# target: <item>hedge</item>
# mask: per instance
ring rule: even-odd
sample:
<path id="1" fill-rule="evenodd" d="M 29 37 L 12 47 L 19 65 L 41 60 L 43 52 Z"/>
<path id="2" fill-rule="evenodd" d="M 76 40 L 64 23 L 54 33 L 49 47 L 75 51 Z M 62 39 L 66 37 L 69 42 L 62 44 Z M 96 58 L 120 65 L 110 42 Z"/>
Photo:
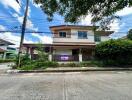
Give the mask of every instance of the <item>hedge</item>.
<path id="1" fill-rule="evenodd" d="M 0 59 L 0 63 L 6 63 L 11 62 L 15 62 L 15 60 L 13 59 L 4 59 L 6 60 Z"/>
<path id="2" fill-rule="evenodd" d="M 104 65 L 115 65 L 120 66 L 118 65 L 122 66 L 127 65 L 132 65 L 132 41 L 130 40 L 123 40 L 120 39 L 116 40 L 111 40 L 103 42 L 102 42 L 96 46 L 95 53 L 95 58 L 96 58 L 101 61 L 102 61 Z"/>

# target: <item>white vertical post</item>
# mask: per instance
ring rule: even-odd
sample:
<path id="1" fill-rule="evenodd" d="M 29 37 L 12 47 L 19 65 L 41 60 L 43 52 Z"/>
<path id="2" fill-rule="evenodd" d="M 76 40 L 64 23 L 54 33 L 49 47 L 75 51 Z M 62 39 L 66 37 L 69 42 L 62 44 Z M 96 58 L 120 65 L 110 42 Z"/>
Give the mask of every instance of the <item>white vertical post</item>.
<path id="1" fill-rule="evenodd" d="M 49 54 L 49 61 L 52 61 L 52 54 Z"/>
<path id="2" fill-rule="evenodd" d="M 82 56 L 81 47 L 79 50 L 79 62 L 82 62 Z"/>
<path id="3" fill-rule="evenodd" d="M 82 54 L 79 54 L 79 62 L 82 62 Z"/>
<path id="4" fill-rule="evenodd" d="M 28 51 L 29 57 L 31 60 L 31 49 L 30 47 Z"/>
<path id="5" fill-rule="evenodd" d="M 52 61 L 52 49 L 53 48 L 49 47 L 49 53 L 48 57 L 49 61 Z"/>

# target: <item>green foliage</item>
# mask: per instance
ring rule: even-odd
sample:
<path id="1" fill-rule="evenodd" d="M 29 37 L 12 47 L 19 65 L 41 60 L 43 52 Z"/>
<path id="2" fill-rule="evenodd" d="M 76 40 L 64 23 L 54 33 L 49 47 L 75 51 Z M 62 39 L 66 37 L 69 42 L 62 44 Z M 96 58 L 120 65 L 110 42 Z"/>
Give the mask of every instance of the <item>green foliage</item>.
<path id="1" fill-rule="evenodd" d="M 26 66 L 22 66 L 20 69 L 19 67 L 16 69 L 21 70 L 35 70 L 36 69 L 34 65 L 24 65 Z"/>
<path id="2" fill-rule="evenodd" d="M 53 62 L 48 61 L 44 62 L 36 62 L 35 66 L 37 66 L 35 67 L 39 69 L 40 68 L 46 69 L 44 68 L 53 67 L 57 67 L 58 65 L 58 63 L 57 62 Z"/>
<path id="3" fill-rule="evenodd" d="M 48 61 L 48 55 L 45 51 L 44 53 L 44 48 L 43 44 L 40 43 L 35 46 L 37 46 L 36 50 L 38 51 L 38 57 L 37 61 Z"/>
<path id="4" fill-rule="evenodd" d="M 69 62 L 71 63 L 62 63 L 58 65 L 61 67 L 79 67 L 79 63 L 75 63 Z"/>
<path id="5" fill-rule="evenodd" d="M 79 17 L 84 17 L 89 14 L 92 15 L 92 21 L 95 22 L 102 20 L 102 21 L 105 20 L 106 17 L 110 19 L 110 20 L 114 18 L 116 18 L 116 16 L 110 16 L 115 14 L 114 13 L 126 7 L 127 6 L 132 6 L 132 0 L 34 0 L 37 4 L 41 4 L 41 7 L 45 14 L 46 13 L 48 15 L 48 19 L 50 20 L 53 19 L 54 12 L 55 14 L 56 12 L 63 16 L 64 16 L 66 22 L 74 22 L 74 23 L 78 21 L 81 18 Z"/>
<path id="6" fill-rule="evenodd" d="M 31 63 L 31 61 L 28 54 L 24 55 L 21 55 L 21 59 L 20 63 L 21 61 L 20 66 L 22 66 L 27 65 Z M 16 64 L 17 66 L 19 61 L 18 58 L 19 57 L 17 57 L 15 62 Z"/>
<path id="7" fill-rule="evenodd" d="M 87 62 L 82 62 L 81 61 L 80 66 L 85 67 L 95 67 L 99 65 L 99 62 L 95 61 L 85 61 Z"/>
<path id="8" fill-rule="evenodd" d="M 121 65 L 120 66 L 128 65 L 132 64 L 132 41 L 128 40 L 122 40 L 118 39 L 120 40 L 111 40 L 104 42 L 101 43 L 96 46 L 95 55 L 95 56 L 98 60 L 102 61 L 104 65 L 108 65 L 113 66 L 111 65 L 117 66 Z"/>
<path id="9" fill-rule="evenodd" d="M 48 62 L 50 61 L 42 62 L 37 62 L 39 61 L 35 62 L 37 61 L 32 61 L 30 64 L 22 66 L 23 67 L 17 69 L 24 70 L 34 70 L 45 69 L 49 67 L 58 67 L 59 66 L 57 62 Z"/>
<path id="10" fill-rule="evenodd" d="M 130 29 L 127 36 L 128 39 L 132 40 L 132 29 Z"/>
<path id="11" fill-rule="evenodd" d="M 11 62 L 15 62 L 15 59 L 4 59 L 6 60 L 0 59 L 0 63 L 6 63 Z"/>

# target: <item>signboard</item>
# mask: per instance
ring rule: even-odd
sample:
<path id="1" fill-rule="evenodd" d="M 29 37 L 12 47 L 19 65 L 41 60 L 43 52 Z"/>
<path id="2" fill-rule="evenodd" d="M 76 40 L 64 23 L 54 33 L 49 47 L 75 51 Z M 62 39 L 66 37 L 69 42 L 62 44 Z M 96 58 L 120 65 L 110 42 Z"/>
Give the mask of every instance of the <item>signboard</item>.
<path id="1" fill-rule="evenodd" d="M 66 61 L 70 59 L 69 58 L 67 55 L 62 55 L 61 58 L 62 61 Z"/>

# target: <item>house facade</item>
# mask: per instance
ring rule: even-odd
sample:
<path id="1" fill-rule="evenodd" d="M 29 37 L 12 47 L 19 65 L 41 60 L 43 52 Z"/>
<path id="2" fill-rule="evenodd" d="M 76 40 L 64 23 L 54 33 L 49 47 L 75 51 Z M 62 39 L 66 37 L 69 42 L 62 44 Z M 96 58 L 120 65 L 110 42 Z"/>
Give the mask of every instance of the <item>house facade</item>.
<path id="1" fill-rule="evenodd" d="M 44 49 L 49 55 L 49 61 L 67 62 L 73 61 L 80 62 L 89 60 L 93 59 L 94 51 L 96 44 L 102 41 L 110 40 L 109 39 L 109 35 L 113 33 L 112 31 L 93 31 L 93 26 L 88 26 L 70 25 L 62 25 L 58 26 L 51 26 L 50 29 L 52 33 L 53 37 L 53 43 L 51 44 L 44 44 Z M 26 53 L 30 54 L 32 59 L 34 58 L 35 54 L 34 54 L 35 52 L 34 51 L 36 47 L 35 48 L 35 44 L 23 44 L 24 47 L 26 47 Z"/>

